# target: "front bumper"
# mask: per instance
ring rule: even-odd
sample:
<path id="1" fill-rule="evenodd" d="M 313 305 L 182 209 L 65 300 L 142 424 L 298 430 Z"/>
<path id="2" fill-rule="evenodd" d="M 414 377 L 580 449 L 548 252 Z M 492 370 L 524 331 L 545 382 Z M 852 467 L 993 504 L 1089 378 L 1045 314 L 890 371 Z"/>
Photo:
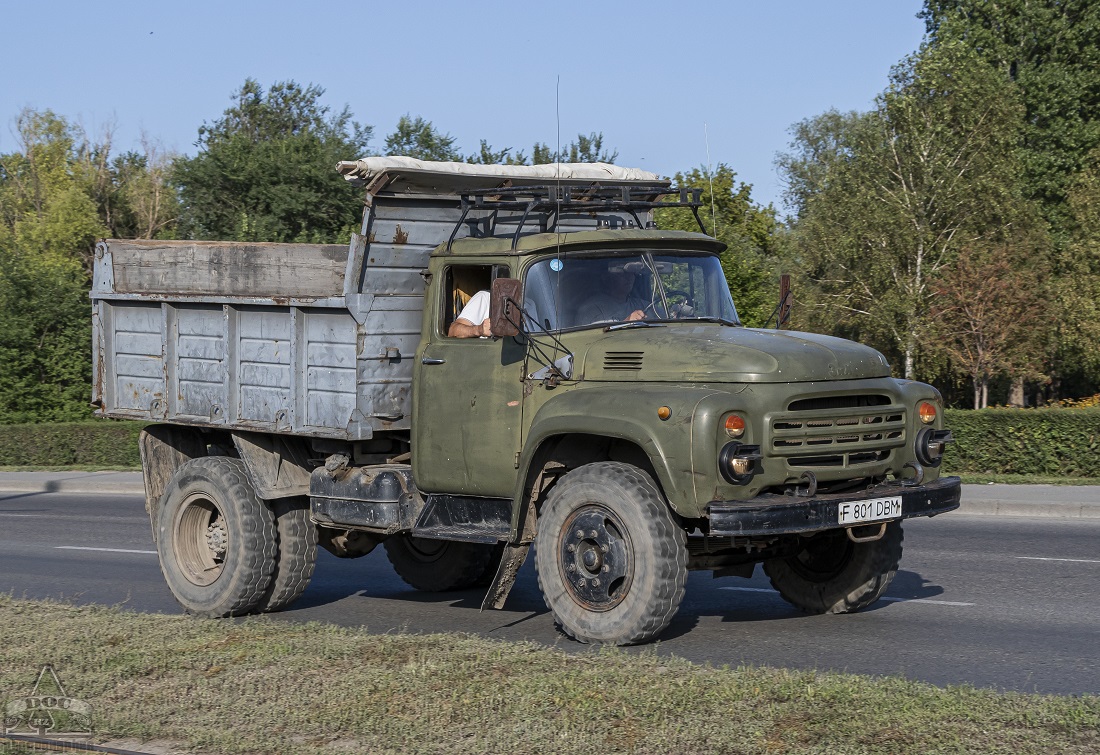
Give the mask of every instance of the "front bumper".
<path id="1" fill-rule="evenodd" d="M 715 536 L 753 536 L 816 532 L 840 527 L 838 509 L 839 503 L 861 501 L 900 495 L 902 499 L 901 519 L 923 516 L 932 516 L 954 510 L 960 506 L 961 492 L 961 481 L 959 477 L 946 477 L 918 486 L 906 486 L 899 483 L 882 484 L 868 490 L 803 497 L 767 494 L 743 501 L 711 501 L 707 508 L 710 525 L 709 534 Z"/>

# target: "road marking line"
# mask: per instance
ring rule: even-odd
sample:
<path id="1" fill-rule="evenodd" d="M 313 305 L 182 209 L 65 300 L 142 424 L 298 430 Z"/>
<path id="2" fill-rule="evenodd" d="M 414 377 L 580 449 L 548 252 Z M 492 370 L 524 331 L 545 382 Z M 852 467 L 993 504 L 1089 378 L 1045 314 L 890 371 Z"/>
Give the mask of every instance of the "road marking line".
<path id="1" fill-rule="evenodd" d="M 884 596 L 879 599 L 888 602 L 915 602 L 940 605 L 968 607 L 976 606 L 975 604 L 966 602 L 943 601 L 931 599 L 919 598 L 901 598 Z"/>
<path id="2" fill-rule="evenodd" d="M 976 605 L 973 603 L 935 600 L 931 599 L 919 598 L 882 597 L 880 600 L 888 602 L 915 602 L 940 605 L 970 607 Z M 737 587 L 729 586 L 718 588 L 724 590 L 778 594 L 778 591 L 769 588 Z"/>
<path id="3" fill-rule="evenodd" d="M 118 522 L 132 522 L 145 520 L 145 517 L 140 515 L 128 516 L 108 516 L 86 515 L 70 515 L 62 512 L 50 513 L 20 513 L 0 511 L 0 516 L 7 517 L 46 518 L 56 519 L 62 516 L 69 521 Z"/>
<path id="4" fill-rule="evenodd" d="M 157 555 L 157 551 L 141 550 L 124 549 L 72 546 L 55 546 L 56 549 L 78 550 L 121 553 L 148 554 Z"/>
<path id="5" fill-rule="evenodd" d="M 1016 557 L 1017 559 L 1026 560 L 1051 561 L 1062 562 L 1087 563 L 1100 563 L 1100 560 L 1082 559 L 1059 558 L 1045 557 Z"/>

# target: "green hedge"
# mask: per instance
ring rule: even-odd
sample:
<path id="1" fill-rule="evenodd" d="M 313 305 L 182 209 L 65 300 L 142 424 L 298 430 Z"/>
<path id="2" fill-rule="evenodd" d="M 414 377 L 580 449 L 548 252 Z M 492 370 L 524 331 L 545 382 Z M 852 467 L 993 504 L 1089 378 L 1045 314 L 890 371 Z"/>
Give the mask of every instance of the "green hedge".
<path id="1" fill-rule="evenodd" d="M 147 423 L 104 421 L 91 422 L 26 424 L 0 426 L 0 466 L 73 466 L 140 467 L 138 444 L 139 431 Z"/>
<path id="2" fill-rule="evenodd" d="M 946 421 L 957 441 L 948 450 L 944 465 L 947 473 L 1040 475 L 1049 476 L 1100 477 L 1100 409 L 989 409 L 985 410 L 947 410 Z M 98 421 L 82 423 L 31 424 L 0 426 L 0 466 L 75 466 L 140 467 L 137 439 L 143 422 Z"/>
<path id="3" fill-rule="evenodd" d="M 1100 477 L 1100 409 L 1038 409 L 946 410 L 945 423 L 952 431 L 956 441 L 947 451 L 944 467 L 948 473 L 1011 474 L 1086 477 Z"/>

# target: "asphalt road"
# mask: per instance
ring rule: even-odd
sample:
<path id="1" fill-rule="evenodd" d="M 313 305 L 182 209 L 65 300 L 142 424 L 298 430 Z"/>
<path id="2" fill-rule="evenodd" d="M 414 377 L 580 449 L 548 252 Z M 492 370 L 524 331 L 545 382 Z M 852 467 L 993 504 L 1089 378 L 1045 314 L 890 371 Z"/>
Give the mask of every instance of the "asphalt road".
<path id="1" fill-rule="evenodd" d="M 806 616 L 786 604 L 771 589 L 759 569 L 753 579 L 713 578 L 706 572 L 691 573 L 684 606 L 657 646 L 657 651 L 713 664 L 752 664 L 903 676 L 940 685 L 967 683 L 981 687 L 1048 693 L 1100 693 L 1100 519 L 1018 518 L 951 514 L 931 520 L 911 520 L 905 524 L 905 551 L 900 570 L 885 599 L 862 613 L 844 616 Z M 52 598 L 120 605 L 139 611 L 176 613 L 180 611 L 161 577 L 140 495 L 82 495 L 63 493 L 0 493 L 0 590 L 19 597 Z M 526 564 L 504 611 L 479 612 L 480 592 L 425 594 L 409 589 L 393 572 L 381 547 L 365 558 L 349 561 L 321 552 L 314 581 L 300 601 L 280 616 L 291 621 L 319 620 L 381 632 L 400 630 L 423 632 L 463 631 L 500 639 L 528 639 L 578 652 L 587 650 L 558 633 L 538 591 L 530 561 Z"/>

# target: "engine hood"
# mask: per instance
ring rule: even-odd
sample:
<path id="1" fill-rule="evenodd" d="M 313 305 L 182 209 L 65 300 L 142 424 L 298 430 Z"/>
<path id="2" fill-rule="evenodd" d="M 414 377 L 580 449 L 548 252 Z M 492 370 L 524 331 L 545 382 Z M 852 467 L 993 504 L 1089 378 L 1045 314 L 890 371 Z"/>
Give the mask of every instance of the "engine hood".
<path id="1" fill-rule="evenodd" d="M 670 323 L 608 332 L 588 344 L 576 361 L 582 367 L 579 378 L 596 381 L 681 382 L 803 382 L 890 377 L 890 367 L 884 356 L 876 350 L 848 340 L 811 333 L 746 328 L 709 324 Z"/>

